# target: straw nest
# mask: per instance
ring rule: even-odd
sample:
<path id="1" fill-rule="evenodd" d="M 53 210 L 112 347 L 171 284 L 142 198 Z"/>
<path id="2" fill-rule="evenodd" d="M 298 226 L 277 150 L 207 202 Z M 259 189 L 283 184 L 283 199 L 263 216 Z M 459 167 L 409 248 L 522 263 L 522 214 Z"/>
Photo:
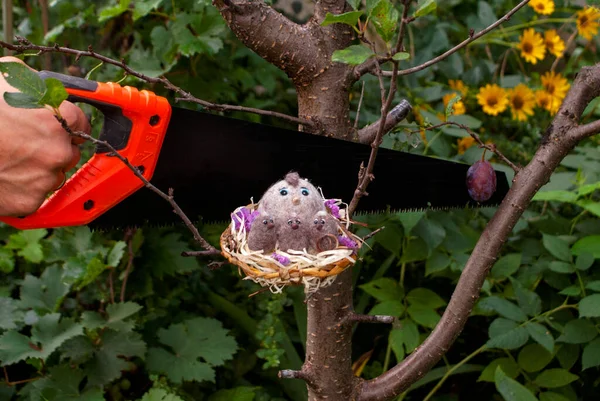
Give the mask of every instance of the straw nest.
<path id="1" fill-rule="evenodd" d="M 246 279 L 254 281 L 274 293 L 280 293 L 286 285 L 304 285 L 306 294 L 312 293 L 320 288 L 331 285 L 335 280 L 337 275 L 356 262 L 358 251 L 363 244 L 362 239 L 349 231 L 350 222 L 346 217 L 345 209 L 341 207 L 338 214 L 337 209 L 341 204 L 340 200 L 335 200 L 336 218 L 340 222 L 339 238 L 347 240 L 341 240 L 356 246 L 344 246 L 338 240 L 336 248 L 312 254 L 305 251 L 288 250 L 287 252 L 277 249 L 273 252 L 265 254 L 263 250 L 255 251 L 248 249 L 247 237 L 249 224 L 245 220 L 251 213 L 257 209 L 258 204 L 239 207 L 231 214 L 232 222 L 222 234 L 220 240 L 222 254 L 229 262 L 237 266 L 240 275 L 244 274 Z"/>

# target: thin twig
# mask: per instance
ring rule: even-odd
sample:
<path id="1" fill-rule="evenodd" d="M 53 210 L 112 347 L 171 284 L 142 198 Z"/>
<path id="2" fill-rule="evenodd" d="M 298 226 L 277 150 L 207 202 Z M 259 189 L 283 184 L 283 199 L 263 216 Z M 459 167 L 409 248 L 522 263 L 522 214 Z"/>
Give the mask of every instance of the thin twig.
<path id="1" fill-rule="evenodd" d="M 114 271 L 114 267 L 111 267 L 110 269 L 108 278 L 109 290 L 111 304 L 114 304 L 115 302 L 114 283 L 113 273 Z"/>
<path id="2" fill-rule="evenodd" d="M 149 189 L 170 203 L 173 208 L 175 213 L 182 219 L 186 226 L 192 233 L 195 239 L 201 246 L 207 250 L 217 250 L 205 240 L 191 221 L 175 201 L 173 195 L 173 191 L 171 187 L 169 190 L 169 194 L 166 194 L 151 183 L 145 178 L 138 168 L 132 165 L 126 157 L 122 156 L 110 143 L 95 138 L 83 132 L 74 132 L 68 125 L 65 119 L 58 115 L 54 115 L 61 125 L 70 135 L 79 137 L 98 145 L 104 146 L 110 150 L 110 155 L 116 157 L 121 161 L 144 183 L 145 187 Z"/>
<path id="3" fill-rule="evenodd" d="M 10 381 L 8 375 L 7 368 L 3 366 L 5 381 L 6 385 L 10 387 L 21 384 L 32 382 L 40 379 L 43 377 L 35 377 L 33 378 L 16 381 Z"/>
<path id="4" fill-rule="evenodd" d="M 133 248 L 133 238 L 137 229 L 127 229 L 125 235 L 125 239 L 127 244 L 128 252 L 128 259 L 127 266 L 125 271 L 121 288 L 120 299 L 121 303 L 125 303 L 125 296 L 127 283 L 129 275 L 130 275 L 133 264 L 134 255 Z"/>
<path id="5" fill-rule="evenodd" d="M 97 59 L 105 63 L 113 65 L 122 69 L 129 75 L 134 76 L 148 83 L 155 84 L 160 84 L 167 89 L 176 93 L 180 96 L 175 101 L 187 101 L 196 103 L 211 111 L 239 111 L 275 117 L 308 126 L 313 126 L 313 122 L 308 120 L 276 112 L 241 106 L 212 103 L 195 97 L 190 93 L 185 91 L 172 83 L 165 77 L 151 77 L 134 70 L 125 63 L 124 60 L 118 61 L 97 53 L 89 46 L 87 51 L 83 51 L 57 45 L 53 46 L 43 46 L 33 44 L 25 38 L 17 37 L 18 44 L 14 45 L 0 40 L 0 47 L 12 50 L 18 53 L 22 53 L 26 51 L 36 51 L 40 54 L 51 52 L 56 52 L 74 55 L 78 61 L 81 57 L 89 57 Z"/>
<path id="6" fill-rule="evenodd" d="M 363 80 L 362 85 L 361 92 L 357 109 L 354 125 L 354 131 L 356 131 L 358 130 L 358 126 L 360 111 L 361 108 L 364 95 L 365 82 Z"/>
<path id="7" fill-rule="evenodd" d="M 189 257 L 208 256 L 221 254 L 221 252 L 216 249 L 212 250 L 202 251 L 185 251 L 181 253 L 181 256 Z"/>
<path id="8" fill-rule="evenodd" d="M 351 313 L 349 316 L 349 320 L 353 322 L 362 323 L 380 323 L 389 324 L 393 323 L 395 319 L 393 316 L 379 315 L 365 315 L 361 314 Z"/>
<path id="9" fill-rule="evenodd" d="M 511 18 L 516 12 L 527 4 L 530 0 L 523 0 L 506 14 L 498 20 L 486 28 L 476 34 L 471 30 L 468 38 L 459 44 L 440 55 L 432 59 L 417 66 L 398 71 L 396 76 L 402 76 L 411 74 L 425 69 L 445 59 L 459 50 L 493 30 L 497 27 Z M 359 77 L 373 70 L 373 66 L 371 60 L 360 65 L 355 68 L 355 77 Z M 383 71 L 382 74 L 387 77 L 393 76 L 393 71 Z"/>
<path id="10" fill-rule="evenodd" d="M 385 229 L 385 226 L 383 226 L 379 228 L 370 233 L 362 238 L 363 241 L 365 241 L 370 238 L 377 234 L 381 231 Z"/>
<path id="11" fill-rule="evenodd" d="M 399 34 L 395 45 L 392 51 L 392 56 L 400 51 L 404 51 L 403 41 L 405 34 L 407 24 L 413 21 L 415 18 L 408 18 L 409 5 L 412 0 L 403 0 L 403 12 L 400 23 Z"/>
<path id="12" fill-rule="evenodd" d="M 450 125 L 456 126 L 467 131 L 472 138 L 478 143 L 480 148 L 486 149 L 495 154 L 503 161 L 513 169 L 516 174 L 522 169 L 511 161 L 498 150 L 495 144 L 487 144 L 482 141 L 478 134 L 474 132 L 466 125 L 451 121 L 447 121 L 432 126 L 426 127 L 422 127 L 422 129 L 427 130 L 431 130 L 439 128 L 443 126 Z M 410 131 L 411 134 L 420 132 L 418 131 L 420 130 Z"/>

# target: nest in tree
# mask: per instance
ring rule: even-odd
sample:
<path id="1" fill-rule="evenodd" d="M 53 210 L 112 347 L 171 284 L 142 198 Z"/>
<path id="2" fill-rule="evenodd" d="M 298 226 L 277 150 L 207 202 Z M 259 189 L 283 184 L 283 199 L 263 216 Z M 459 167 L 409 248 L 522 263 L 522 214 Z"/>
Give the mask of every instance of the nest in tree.
<path id="1" fill-rule="evenodd" d="M 220 238 L 221 251 L 224 257 L 231 263 L 237 266 L 240 273 L 245 275 L 245 279 L 251 280 L 269 289 L 272 293 L 280 293 L 286 285 L 304 285 L 306 294 L 312 293 L 320 288 L 331 285 L 337 276 L 356 261 L 358 251 L 363 244 L 363 240 L 349 231 L 350 222 L 346 217 L 345 209 L 336 210 L 342 202 L 336 200 L 335 204 L 337 219 L 340 226 L 339 239 L 334 239 L 337 246 L 333 249 L 312 254 L 305 251 L 290 250 L 284 251 L 278 249 L 267 254 L 262 250 L 254 251 L 249 248 L 247 240 L 249 225 L 246 220 L 257 209 L 258 205 L 254 204 L 237 208 L 232 214 L 232 222 L 222 234 Z"/>

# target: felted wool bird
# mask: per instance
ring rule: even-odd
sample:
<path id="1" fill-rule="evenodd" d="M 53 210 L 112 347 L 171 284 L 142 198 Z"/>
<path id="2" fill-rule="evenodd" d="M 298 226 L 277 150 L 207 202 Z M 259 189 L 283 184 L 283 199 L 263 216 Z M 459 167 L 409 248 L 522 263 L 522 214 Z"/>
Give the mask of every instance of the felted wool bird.
<path id="1" fill-rule="evenodd" d="M 310 246 L 311 252 L 320 252 L 336 248 L 338 243 L 337 239 L 339 226 L 338 222 L 330 214 L 323 210 L 318 212 L 313 219 L 310 231 Z"/>
<path id="2" fill-rule="evenodd" d="M 319 191 L 308 180 L 301 178 L 297 172 L 290 172 L 281 180 L 272 185 L 264 194 L 259 202 L 258 211 L 273 218 L 277 235 L 277 248 L 284 251 L 290 249 L 301 250 L 310 248 L 310 225 L 319 211 L 325 211 L 324 200 Z M 257 242 L 251 245 L 258 246 Z M 249 233 L 252 234 L 253 227 Z M 250 248 L 253 249 L 249 243 Z"/>
<path id="3" fill-rule="evenodd" d="M 309 229 L 307 226 L 306 221 L 301 220 L 297 213 L 292 213 L 286 220 L 286 224 L 281 224 L 278 226 L 277 237 L 277 248 L 283 251 L 294 250 L 300 250 L 309 249 L 309 244 L 310 236 Z"/>
<path id="4" fill-rule="evenodd" d="M 277 231 L 274 220 L 269 214 L 263 211 L 252 222 L 248 236 L 248 247 L 252 250 L 263 250 L 266 252 L 271 252 L 275 249 L 277 238 Z"/>

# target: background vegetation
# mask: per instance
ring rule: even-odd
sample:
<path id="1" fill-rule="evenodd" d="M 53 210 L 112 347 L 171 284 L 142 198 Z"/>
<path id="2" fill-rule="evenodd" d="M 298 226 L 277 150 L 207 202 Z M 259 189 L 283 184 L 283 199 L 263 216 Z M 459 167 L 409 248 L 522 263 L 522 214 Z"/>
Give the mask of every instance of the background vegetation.
<path id="1" fill-rule="evenodd" d="M 277 378 L 279 368 L 300 368 L 306 334 L 306 310 L 301 289 L 291 288 L 280 295 L 264 293 L 248 298 L 258 287 L 241 279 L 230 265 L 211 271 L 206 260 L 179 257 L 181 252 L 194 246 L 188 233 L 180 227 L 146 228 L 117 232 L 92 232 L 86 227 L 21 232 L 0 225 L 0 358 L 6 378 L 0 386 L 0 399 L 29 400 L 305 400 L 305 383 Z M 505 384 L 514 379 L 530 391 L 519 399 L 550 401 L 593 399 L 600 391 L 600 219 L 600 150 L 597 138 L 590 138 L 574 149 L 520 221 L 486 281 L 477 307 L 458 341 L 438 366 L 399 399 L 461 400 L 506 398 Z M 526 163 L 538 143 L 579 67 L 597 62 L 599 12 L 570 1 L 533 1 L 499 29 L 433 67 L 399 79 L 398 100 L 405 97 L 416 107 L 413 119 L 386 136 L 383 146 L 470 163 L 483 156 L 465 131 L 454 127 L 427 129 L 448 119 L 470 127 L 516 163 Z M 166 74 L 171 81 L 205 100 L 296 113 L 295 92 L 283 73 L 243 46 L 231 33 L 209 1 L 167 0 L 85 2 L 56 0 L 49 3 L 48 29 L 38 2 L 15 2 L 15 33 L 39 44 L 57 43 L 82 50 L 91 45 L 96 51 L 127 62 L 133 69 L 154 76 Z M 382 212 L 358 217 L 373 229 L 385 225 L 386 229 L 369 241 L 372 249 L 363 253 L 363 260 L 354 269 L 356 312 L 397 316 L 395 325 L 360 325 L 354 334 L 355 373 L 365 378 L 375 377 L 414 350 L 436 324 L 471 250 L 494 209 L 445 211 Z M 514 6 L 516 2 L 442 0 L 407 27 L 408 58 L 401 66 L 419 65 L 467 37 L 469 29 L 482 30 Z M 76 60 L 56 54 L 26 58 L 31 66 L 151 89 L 172 99 L 161 87 L 150 87 L 92 59 Z M 364 83 L 360 127 L 379 118 L 380 99 L 378 78 L 366 75 L 356 86 L 351 100 L 356 111 Z M 226 222 L 202 227 L 204 235 L 216 245 Z M 249 114 L 235 114 L 239 117 L 281 126 L 281 121 Z M 584 113 L 588 121 L 600 117 L 599 98 Z M 512 175 L 512 169 L 495 163 L 495 167 Z M 410 187 L 393 190 L 410 194 Z M 505 376 L 498 380 L 498 366 Z"/>

